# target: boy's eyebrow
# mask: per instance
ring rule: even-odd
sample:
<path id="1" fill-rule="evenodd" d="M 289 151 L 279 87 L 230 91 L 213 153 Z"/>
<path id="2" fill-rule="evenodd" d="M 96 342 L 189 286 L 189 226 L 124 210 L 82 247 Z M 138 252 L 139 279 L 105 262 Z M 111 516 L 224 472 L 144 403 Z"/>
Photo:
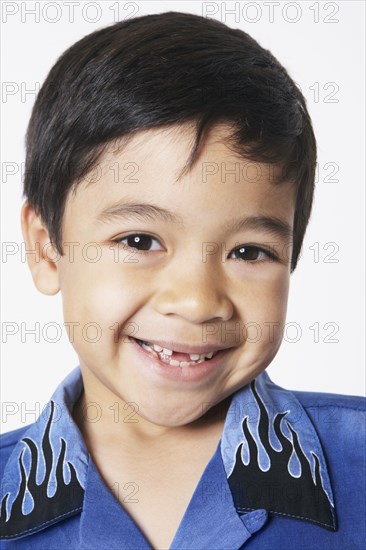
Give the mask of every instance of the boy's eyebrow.
<path id="1" fill-rule="evenodd" d="M 113 221 L 122 217 L 125 220 L 131 219 L 135 220 L 148 221 L 160 220 L 166 222 L 174 223 L 183 225 L 183 219 L 179 216 L 161 207 L 147 203 L 137 203 L 126 201 L 111 206 L 106 208 L 98 215 L 97 220 L 103 223 L 109 221 Z"/>
<path id="2" fill-rule="evenodd" d="M 287 222 L 274 216 L 258 215 L 260 216 L 251 216 L 241 219 L 232 221 L 226 225 L 226 229 L 234 233 L 246 230 L 257 230 L 266 232 L 286 241 L 292 240 L 293 234 L 293 229 Z"/>
<path id="3" fill-rule="evenodd" d="M 142 221 L 154 221 L 158 220 L 171 223 L 178 224 L 184 227 L 184 223 L 182 217 L 162 207 L 148 203 L 137 203 L 126 201 L 110 206 L 105 209 L 98 215 L 97 220 L 102 223 L 121 219 L 125 220 Z M 293 230 L 287 222 L 274 216 L 258 215 L 256 216 L 250 216 L 236 220 L 232 220 L 225 225 L 225 230 L 230 233 L 234 233 L 246 230 L 256 230 L 266 232 L 286 241 L 292 240 Z"/>

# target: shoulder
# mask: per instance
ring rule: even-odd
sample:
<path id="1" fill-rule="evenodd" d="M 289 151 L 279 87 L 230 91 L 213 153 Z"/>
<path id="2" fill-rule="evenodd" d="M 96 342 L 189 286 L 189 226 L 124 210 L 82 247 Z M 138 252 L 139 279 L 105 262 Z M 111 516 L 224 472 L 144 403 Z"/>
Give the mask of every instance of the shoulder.
<path id="1" fill-rule="evenodd" d="M 0 435 L 0 453 L 3 454 L 10 453 L 14 447 L 22 438 L 28 430 L 33 424 L 27 424 L 26 426 L 4 433 Z"/>
<path id="2" fill-rule="evenodd" d="M 25 426 L 5 433 L 0 435 L 0 477 L 2 477 L 3 472 L 7 462 L 13 450 L 17 444 L 22 438 L 26 433 L 32 424 L 29 424 Z"/>
<path id="3" fill-rule="evenodd" d="M 291 391 L 293 393 L 311 418 L 314 423 L 321 426 L 325 423 L 328 427 L 332 424 L 337 424 L 340 429 L 344 425 L 348 433 L 356 428 L 357 425 L 364 425 L 366 410 L 366 398 L 361 396 L 356 396 L 318 392 Z"/>
<path id="4" fill-rule="evenodd" d="M 363 468 L 366 457 L 366 398 L 361 396 L 354 396 L 329 393 L 314 392 L 292 391 L 311 420 L 316 430 L 329 459 L 333 456 L 336 461 L 343 460 L 344 464 L 348 463 L 351 468 L 355 468 L 357 464 Z"/>
<path id="5" fill-rule="evenodd" d="M 31 423 L 16 429 L 0 434 L 0 452 L 2 453 L 11 452 L 11 449 L 16 445 L 18 441 L 20 441 L 25 434 L 34 423 Z"/>
<path id="6" fill-rule="evenodd" d="M 291 391 L 305 408 L 323 407 L 327 408 L 329 407 L 359 411 L 364 412 L 366 411 L 366 398 L 361 396 L 357 396 L 319 392 L 296 391 L 292 390 Z"/>

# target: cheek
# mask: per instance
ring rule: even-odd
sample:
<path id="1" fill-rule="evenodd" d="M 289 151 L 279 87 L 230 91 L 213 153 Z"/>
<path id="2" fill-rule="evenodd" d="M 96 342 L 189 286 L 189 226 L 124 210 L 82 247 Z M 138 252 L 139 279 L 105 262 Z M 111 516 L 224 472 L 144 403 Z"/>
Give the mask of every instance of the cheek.
<path id="1" fill-rule="evenodd" d="M 247 298 L 247 302 L 243 304 L 243 318 L 245 327 L 244 332 L 248 344 L 254 344 L 256 348 L 262 352 L 267 352 L 271 354 L 273 350 L 277 350 L 282 339 L 282 334 L 286 319 L 287 304 L 289 287 L 289 277 L 282 276 L 254 286 Z"/>
<path id="2" fill-rule="evenodd" d="M 94 351 L 101 352 L 103 345 L 107 349 L 114 345 L 118 342 L 118 334 L 121 328 L 128 328 L 127 332 L 133 334 L 133 328 L 128 326 L 129 321 L 148 299 L 141 290 L 141 286 L 134 276 L 133 280 L 130 274 L 126 274 L 121 266 L 88 263 L 84 261 L 76 261 L 72 264 L 64 265 L 62 269 L 62 294 L 64 318 L 65 323 L 73 324 L 74 346 L 78 352 L 77 346 L 81 346 L 86 351 L 85 346 L 91 344 Z"/>
<path id="3" fill-rule="evenodd" d="M 274 279 L 271 284 L 268 284 L 264 289 L 265 300 L 263 305 L 268 314 L 268 318 L 271 319 L 284 322 L 286 314 L 289 288 L 289 277 L 279 277 L 278 279 Z"/>

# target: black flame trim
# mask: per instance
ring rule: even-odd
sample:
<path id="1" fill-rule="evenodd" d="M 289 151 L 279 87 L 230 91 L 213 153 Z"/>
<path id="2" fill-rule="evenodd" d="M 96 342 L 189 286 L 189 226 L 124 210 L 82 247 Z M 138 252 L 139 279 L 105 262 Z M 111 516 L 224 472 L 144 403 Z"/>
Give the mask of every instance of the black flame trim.
<path id="1" fill-rule="evenodd" d="M 337 530 L 334 510 L 322 485 L 319 457 L 311 451 L 315 464 L 315 484 L 312 476 L 310 464 L 302 450 L 297 432 L 286 422 L 293 439 L 293 444 L 283 434 L 280 427 L 287 412 L 277 413 L 273 421 L 273 429 L 282 446 L 282 450 L 278 451 L 272 447 L 269 438 L 269 415 L 255 387 L 255 380 L 250 385 L 260 412 L 258 431 L 260 440 L 270 459 L 270 468 L 266 471 L 260 470 L 257 445 L 248 427 L 248 417 L 244 419 L 242 423 L 243 433 L 248 444 L 250 461 L 246 466 L 243 462 L 242 457 L 243 442 L 237 448 L 234 468 L 228 478 L 229 484 L 237 510 L 242 512 L 258 509 L 265 509 L 272 515 L 291 517 L 311 522 L 333 531 Z M 287 468 L 294 449 L 301 465 L 301 477 L 293 477 Z"/>
<path id="2" fill-rule="evenodd" d="M 65 462 L 66 444 L 64 439 L 60 438 L 61 448 L 57 462 L 55 475 L 56 479 L 56 491 L 52 497 L 47 496 L 47 488 L 51 475 L 53 460 L 53 454 L 50 439 L 50 430 L 54 412 L 54 403 L 51 399 L 51 411 L 42 440 L 41 447 L 45 465 L 45 473 L 43 481 L 38 485 L 36 481 L 36 474 L 39 461 L 41 456 L 37 446 L 32 439 L 26 437 L 21 439 L 29 449 L 31 456 L 29 473 L 27 477 L 23 462 L 23 456 L 25 449 L 24 447 L 19 456 L 18 461 L 21 480 L 17 495 L 11 506 L 9 518 L 5 518 L 9 493 L 4 496 L 1 503 L 1 509 L 0 526 L 2 539 L 11 538 L 35 531 L 43 526 L 48 526 L 57 521 L 60 516 L 65 518 L 75 514 L 81 509 L 84 495 L 84 490 L 77 477 L 76 470 L 71 462 L 66 461 L 70 471 L 70 482 L 66 484 L 63 474 L 63 467 Z M 27 489 L 33 500 L 33 510 L 25 516 L 22 511 L 22 505 Z"/>

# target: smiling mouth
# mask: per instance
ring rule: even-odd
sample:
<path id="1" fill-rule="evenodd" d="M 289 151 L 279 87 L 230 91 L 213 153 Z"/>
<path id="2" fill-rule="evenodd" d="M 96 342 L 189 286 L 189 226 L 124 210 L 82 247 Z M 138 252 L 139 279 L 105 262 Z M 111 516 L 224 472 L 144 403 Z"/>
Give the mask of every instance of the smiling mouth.
<path id="1" fill-rule="evenodd" d="M 207 352 L 202 354 L 184 353 L 174 351 L 145 341 L 134 338 L 134 339 L 141 347 L 164 363 L 173 367 L 187 367 L 197 365 L 213 358 L 220 350 L 213 352 Z"/>

